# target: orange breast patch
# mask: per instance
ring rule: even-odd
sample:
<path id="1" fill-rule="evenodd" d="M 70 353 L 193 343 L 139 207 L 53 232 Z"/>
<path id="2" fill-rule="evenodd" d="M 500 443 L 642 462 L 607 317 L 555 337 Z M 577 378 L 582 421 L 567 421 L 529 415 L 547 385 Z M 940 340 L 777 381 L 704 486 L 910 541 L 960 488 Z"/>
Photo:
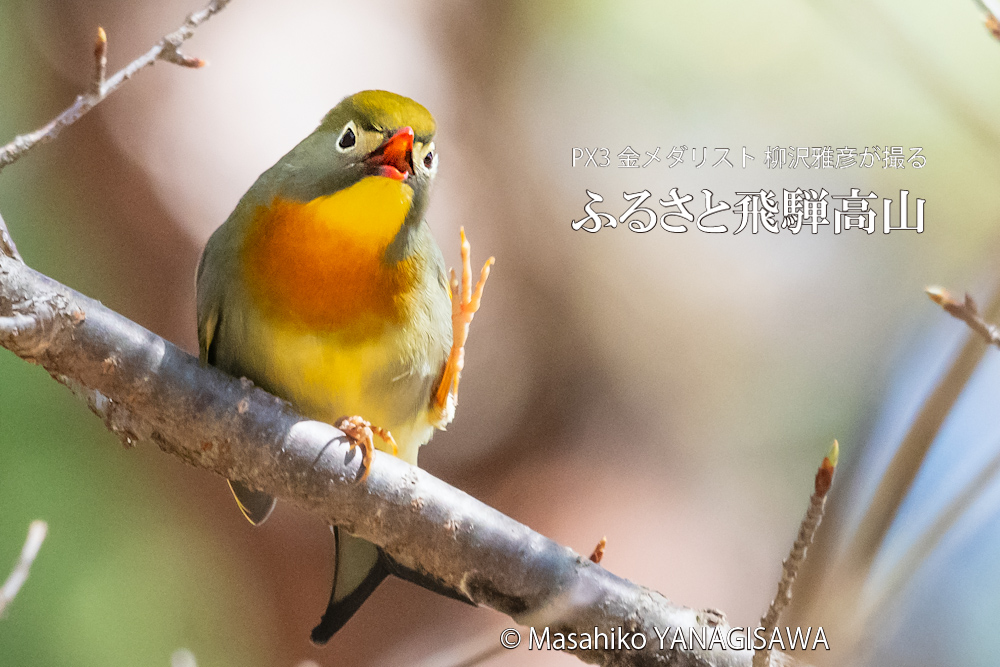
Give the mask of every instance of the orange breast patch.
<path id="1" fill-rule="evenodd" d="M 401 227 L 410 208 L 413 192 L 409 186 L 393 179 L 372 176 L 336 193 L 304 203 L 280 199 L 258 209 L 251 224 L 241 255 L 245 279 L 252 298 L 267 316 L 289 324 L 317 330 L 372 329 L 387 321 L 398 321 L 402 311 L 403 299 L 415 282 L 414 265 L 405 260 L 388 266 L 383 260 L 384 252 Z"/>

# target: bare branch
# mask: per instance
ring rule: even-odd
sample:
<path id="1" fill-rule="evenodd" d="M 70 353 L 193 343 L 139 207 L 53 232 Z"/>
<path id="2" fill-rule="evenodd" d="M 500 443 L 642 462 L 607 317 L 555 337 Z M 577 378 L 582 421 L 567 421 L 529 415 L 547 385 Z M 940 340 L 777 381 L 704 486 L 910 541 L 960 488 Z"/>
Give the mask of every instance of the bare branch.
<path id="1" fill-rule="evenodd" d="M 778 586 L 777 592 L 766 613 L 761 619 L 760 625 L 764 630 L 764 636 L 769 637 L 775 628 L 781 613 L 792 600 L 792 588 L 799 569 L 805 561 L 808 548 L 812 543 L 817 529 L 822 520 L 827 495 L 831 487 L 839 455 L 839 443 L 835 440 L 828 454 L 823 460 L 817 472 L 814 483 L 814 489 L 807 512 L 800 525 L 798 534 L 788 558 L 783 562 L 782 573 Z M 753 667 L 767 667 L 770 660 L 770 651 L 766 648 L 755 650 L 753 658 Z"/>
<path id="2" fill-rule="evenodd" d="M 103 29 L 99 29 L 98 38 L 95 47 L 95 75 L 87 93 L 79 95 L 73 104 L 44 126 L 30 133 L 19 136 L 0 149 L 0 170 L 16 161 L 35 146 L 52 140 L 64 129 L 78 120 L 140 70 L 152 65 L 159 59 L 187 67 L 200 67 L 205 64 L 201 59 L 185 57 L 179 50 L 181 45 L 193 35 L 196 28 L 225 7 L 231 0 L 212 0 L 205 8 L 188 16 L 182 26 L 162 39 L 148 51 L 105 81 L 107 42 Z"/>
<path id="3" fill-rule="evenodd" d="M 965 322 L 969 327 L 989 344 L 1000 347 L 1000 330 L 995 326 L 988 323 L 981 317 L 977 304 L 969 294 L 965 295 L 964 302 L 956 302 L 947 291 L 940 287 L 933 286 L 924 290 L 930 298 L 952 316 Z"/>
<path id="4" fill-rule="evenodd" d="M 27 537 L 18 562 L 0 590 L 0 615 L 13 600 L 28 577 L 31 565 L 34 561 L 47 534 L 47 525 L 45 521 L 37 520 L 30 524 Z"/>
<path id="5" fill-rule="evenodd" d="M 1000 24 L 996 17 L 1000 12 L 1000 3 L 996 0 L 975 0 L 976 4 L 986 13 L 985 25 L 994 38 L 1000 40 Z"/>
<path id="6" fill-rule="evenodd" d="M 986 18 L 985 25 L 994 38 L 1000 40 L 1000 23 L 992 13 L 989 13 Z"/>
<path id="7" fill-rule="evenodd" d="M 106 33 L 102 27 L 98 27 L 98 30 L 94 53 L 95 61 L 95 71 L 93 80 L 91 86 L 91 95 L 99 96 L 102 94 L 106 81 L 107 55 L 107 37 Z"/>
<path id="8" fill-rule="evenodd" d="M 608 665 L 679 665 L 750 666 L 752 651 L 659 647 L 655 629 L 728 630 L 718 613 L 676 606 L 657 592 L 626 581 L 428 474 L 392 456 L 377 452 L 366 481 L 358 484 L 360 457 L 338 429 L 297 415 L 290 406 L 243 380 L 235 379 L 213 368 L 200 366 L 198 360 L 140 326 L 5 255 L 0 255 L 0 317 L 5 318 L 0 345 L 37 364 L 84 397 L 95 414 L 127 445 L 146 440 L 190 464 L 264 490 L 380 546 L 401 565 L 426 574 L 478 604 L 489 606 L 524 624 L 548 628 L 553 632 L 592 632 L 595 627 L 645 635 L 647 643 L 643 650 L 619 651 L 604 645 L 574 651 L 582 660 Z"/>

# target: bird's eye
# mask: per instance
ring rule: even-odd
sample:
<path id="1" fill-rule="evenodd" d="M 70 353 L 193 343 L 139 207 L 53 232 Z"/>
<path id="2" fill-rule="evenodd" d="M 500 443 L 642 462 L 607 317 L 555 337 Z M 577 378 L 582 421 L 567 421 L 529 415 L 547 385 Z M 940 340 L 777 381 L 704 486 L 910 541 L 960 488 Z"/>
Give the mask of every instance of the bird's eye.
<path id="1" fill-rule="evenodd" d="M 345 149 L 349 148 L 355 145 L 356 141 L 356 138 L 352 128 L 348 127 L 341 136 L 338 144 L 340 148 Z"/>
<path id="2" fill-rule="evenodd" d="M 434 162 L 434 151 L 429 151 L 425 156 L 423 160 L 424 166 L 428 169 L 430 169 Z"/>
<path id="3" fill-rule="evenodd" d="M 349 122 L 345 127 L 340 136 L 337 143 L 337 146 L 340 151 L 344 152 L 356 145 L 356 136 L 353 122 Z"/>

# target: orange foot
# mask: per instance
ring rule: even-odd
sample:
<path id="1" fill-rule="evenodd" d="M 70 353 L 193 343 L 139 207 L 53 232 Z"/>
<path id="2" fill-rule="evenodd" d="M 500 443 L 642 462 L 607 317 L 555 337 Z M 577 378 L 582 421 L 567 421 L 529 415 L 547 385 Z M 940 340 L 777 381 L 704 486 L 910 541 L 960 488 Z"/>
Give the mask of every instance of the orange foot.
<path id="1" fill-rule="evenodd" d="M 352 452 L 359 444 L 362 449 L 362 474 L 358 481 L 360 482 L 367 478 L 371 468 L 375 448 L 373 441 L 374 434 L 378 434 L 381 439 L 391 446 L 393 455 L 398 455 L 398 447 L 390 432 L 372 424 L 359 416 L 341 417 L 334 423 L 334 427 L 344 432 L 351 444 L 350 448 Z"/>
<path id="2" fill-rule="evenodd" d="M 472 285 L 472 274 L 470 254 L 470 245 L 466 237 L 464 227 L 460 229 L 462 266 L 461 290 L 454 268 L 450 272 L 450 288 L 452 304 L 453 343 L 444 370 L 442 378 L 433 398 L 431 409 L 431 423 L 440 430 L 452 421 L 457 403 L 459 379 L 464 365 L 464 346 L 468 338 L 469 326 L 480 306 L 484 287 L 496 258 L 490 257 L 483 267 L 474 289 Z"/>

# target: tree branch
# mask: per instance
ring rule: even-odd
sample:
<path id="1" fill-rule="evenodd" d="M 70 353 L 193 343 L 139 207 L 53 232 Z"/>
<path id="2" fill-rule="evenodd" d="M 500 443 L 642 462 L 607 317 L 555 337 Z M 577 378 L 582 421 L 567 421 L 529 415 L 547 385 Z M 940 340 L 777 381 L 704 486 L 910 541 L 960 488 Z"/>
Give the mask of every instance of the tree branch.
<path id="1" fill-rule="evenodd" d="M 390 456 L 378 453 L 366 483 L 356 484 L 360 457 L 352 455 L 340 432 L 329 425 L 301 418 L 285 403 L 241 380 L 236 380 L 215 369 L 201 367 L 193 357 L 127 319 L 5 255 L 0 257 L 0 345 L 43 367 L 59 381 L 77 388 L 106 425 L 128 445 L 144 439 L 194 465 L 267 491 L 379 545 L 403 565 L 427 573 L 472 599 L 527 623 L 541 618 L 569 631 L 622 627 L 655 638 L 653 626 L 693 627 L 704 623 L 695 611 L 673 605 L 662 596 L 621 579 L 420 470 Z M 626 657 L 613 651 L 578 651 L 581 658 L 604 664 L 656 664 L 663 656 L 653 649 Z M 676 664 L 749 665 L 750 653 L 716 652 L 672 656 Z"/>
<path id="2" fill-rule="evenodd" d="M 39 551 L 47 533 L 47 525 L 45 521 L 37 520 L 30 524 L 28 534 L 19 559 L 13 570 L 0 589 L 0 615 L 4 612 L 7 607 L 13 600 L 28 577 L 30 569 Z"/>
<path id="3" fill-rule="evenodd" d="M 761 619 L 760 625 L 764 630 L 763 635 L 768 638 L 776 627 L 782 612 L 792 600 L 792 588 L 801 565 L 805 562 L 808 549 L 823 518 L 827 494 L 830 490 L 839 456 L 839 443 L 835 440 L 828 454 L 823 460 L 814 480 L 814 489 L 807 512 L 800 525 L 799 531 L 788 558 L 782 563 L 782 573 L 775 596 L 766 613 Z M 767 648 L 754 650 L 753 667 L 768 667 L 771 653 Z"/>
<path id="4" fill-rule="evenodd" d="M 159 59 L 183 66 L 197 68 L 206 64 L 203 60 L 184 56 L 180 51 L 180 46 L 193 35 L 196 28 L 225 7 L 231 0 L 212 0 L 201 10 L 190 14 L 180 28 L 164 37 L 148 51 L 117 72 L 109 79 L 105 80 L 107 46 L 107 38 L 103 29 L 99 28 L 95 49 L 95 70 L 93 79 L 87 92 L 78 96 L 73 104 L 44 126 L 30 133 L 18 136 L 0 149 L 0 170 L 16 161 L 35 146 L 50 141 L 58 136 L 62 129 L 74 123 L 139 71 L 154 64 Z"/>
<path id="5" fill-rule="evenodd" d="M 676 606 L 658 593 L 626 581 L 428 474 L 389 455 L 377 453 L 367 481 L 358 483 L 360 457 L 352 453 L 342 433 L 329 425 L 300 417 L 288 404 L 251 385 L 207 366 L 163 339 L 96 302 L 35 271 L 10 254 L 0 254 L 0 344 L 26 360 L 43 366 L 55 379 L 75 390 L 126 446 L 147 440 L 190 464 L 261 489 L 383 547 L 395 560 L 525 624 L 560 632 L 591 633 L 595 630 L 645 634 L 645 649 L 621 651 L 614 646 L 572 651 L 585 661 L 608 665 L 680 665 L 749 666 L 751 651 L 659 648 L 656 629 L 727 629 L 718 614 Z M 1 218 L 0 232 L 7 233 Z"/>
<path id="6" fill-rule="evenodd" d="M 925 291 L 930 298 L 952 316 L 963 321 L 988 344 L 1000 347 L 1000 331 L 996 326 L 986 322 L 980 314 L 978 306 L 970 294 L 966 293 L 963 302 L 955 301 L 947 291 L 940 287 L 928 287 Z"/>

